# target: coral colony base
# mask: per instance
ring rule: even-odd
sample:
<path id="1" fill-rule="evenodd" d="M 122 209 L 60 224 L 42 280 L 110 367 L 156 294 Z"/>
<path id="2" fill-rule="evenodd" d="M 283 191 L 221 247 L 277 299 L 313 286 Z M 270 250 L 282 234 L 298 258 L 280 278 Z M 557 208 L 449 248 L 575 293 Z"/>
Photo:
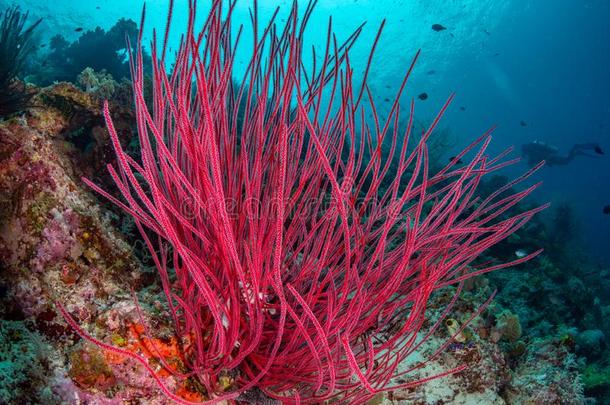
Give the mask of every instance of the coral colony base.
<path id="1" fill-rule="evenodd" d="M 511 187 L 527 178 L 536 168 L 483 198 L 473 197 L 481 178 L 516 161 L 505 159 L 510 150 L 492 158 L 485 153 L 492 131 L 480 136 L 437 173 L 429 173 L 427 142 L 453 97 L 449 98 L 425 132 L 413 135 L 414 103 L 404 108 L 399 102 L 418 55 L 407 70 L 387 117 L 379 117 L 367 80 L 380 29 L 362 80 L 356 83 L 348 52 L 363 27 L 339 45 L 329 20 L 326 47 L 312 67 L 307 69 L 302 56 L 305 30 L 314 3 L 299 17 L 295 2 L 284 25 L 273 19 L 266 27 L 259 27 L 255 3 L 252 14 L 253 50 L 245 76 L 236 84 L 233 65 L 241 30 L 232 38 L 232 4 L 214 1 L 201 32 L 195 32 L 195 2 L 190 2 L 189 21 L 170 73 L 167 43 L 172 14 L 171 3 L 164 40 L 152 42 L 153 99 L 146 105 L 141 31 L 131 65 L 141 157 L 138 161 L 122 149 L 107 102 L 103 111 L 118 163 L 107 167 L 123 198 L 117 198 L 87 179 L 88 185 L 132 215 L 157 267 L 174 327 L 182 363 L 180 367 L 168 360 L 154 339 L 150 349 L 164 370 L 179 378 L 194 378 L 207 394 L 206 404 L 233 400 L 254 387 L 272 398 L 288 402 L 319 403 L 326 400 L 363 404 L 382 391 L 409 388 L 464 369 L 464 364 L 423 379 L 411 377 L 462 335 L 465 324 L 455 327 L 450 338 L 422 361 L 398 368 L 410 356 L 419 351 L 450 312 L 467 278 L 525 262 L 538 254 L 539 250 L 512 262 L 474 267 L 470 264 L 485 250 L 514 233 L 545 206 L 511 216 L 503 215 L 538 186 L 514 192 Z M 106 350 L 136 359 L 150 372 L 166 396 L 179 403 L 194 403 L 167 388 L 157 369 L 134 351 L 102 342 L 85 332 L 60 299 L 56 304 L 69 324 L 84 338 Z M 457 285 L 439 316 L 430 320 L 426 314 L 431 294 Z M 139 309 L 144 334 L 152 335 Z M 407 148 L 411 136 L 419 136 L 415 148 Z M 468 155 L 473 155 L 466 165 L 455 164 Z"/>

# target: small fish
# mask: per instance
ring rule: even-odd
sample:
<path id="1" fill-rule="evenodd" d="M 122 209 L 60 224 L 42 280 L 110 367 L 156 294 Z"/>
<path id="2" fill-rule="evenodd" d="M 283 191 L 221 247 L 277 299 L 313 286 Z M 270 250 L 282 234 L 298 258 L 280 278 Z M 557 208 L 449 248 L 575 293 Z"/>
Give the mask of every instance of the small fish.
<path id="1" fill-rule="evenodd" d="M 428 94 L 424 92 L 418 95 L 418 99 L 422 100 L 422 101 L 427 99 L 428 98 Z"/>
<path id="2" fill-rule="evenodd" d="M 528 254 L 525 250 L 521 249 L 519 249 L 515 251 L 515 256 L 516 254 L 517 258 L 522 258 L 528 255 Z"/>
<path id="3" fill-rule="evenodd" d="M 102 8 L 99 6 L 97 6 L 96 9 L 99 10 Z"/>
<path id="4" fill-rule="evenodd" d="M 521 119 L 520 124 L 522 127 L 526 127 L 527 125 L 527 124 L 523 119 L 522 121 Z"/>
<path id="5" fill-rule="evenodd" d="M 460 110 L 462 111 L 466 111 L 466 107 L 462 106 L 460 106 Z"/>
<path id="6" fill-rule="evenodd" d="M 483 32 L 488 35 L 492 35 L 491 34 L 487 29 L 483 29 Z"/>
<path id="7" fill-rule="evenodd" d="M 392 87 L 390 85 L 386 85 L 386 86 L 384 87 L 388 89 Z"/>
<path id="8" fill-rule="evenodd" d="M 42 48 L 46 47 L 46 44 L 42 44 L 41 43 L 40 48 Z"/>
<path id="9" fill-rule="evenodd" d="M 385 102 L 389 102 L 391 100 L 389 98 L 385 98 L 384 100 Z"/>
<path id="10" fill-rule="evenodd" d="M 79 27 L 75 29 L 74 32 L 82 32 L 83 30 L 83 28 L 81 27 Z"/>
<path id="11" fill-rule="evenodd" d="M 598 145 L 597 144 L 594 148 L 594 150 L 597 154 L 604 155 L 604 153 L 600 146 Z"/>
<path id="12" fill-rule="evenodd" d="M 500 53 L 496 53 L 492 56 L 496 57 L 500 56 Z"/>
<path id="13" fill-rule="evenodd" d="M 449 160 L 451 163 L 458 164 L 462 164 L 463 162 L 462 160 L 457 158 L 458 157 L 452 156 L 454 157 L 450 157 Z"/>
<path id="14" fill-rule="evenodd" d="M 426 73 L 429 75 L 432 75 L 436 73 L 436 71 L 434 70 L 430 70 Z"/>
<path id="15" fill-rule="evenodd" d="M 433 24 L 431 27 L 433 31 L 439 32 L 445 30 L 447 28 L 440 24 Z"/>
<path id="16" fill-rule="evenodd" d="M 610 205 L 606 205 L 603 209 L 603 213 L 607 215 L 610 214 Z"/>

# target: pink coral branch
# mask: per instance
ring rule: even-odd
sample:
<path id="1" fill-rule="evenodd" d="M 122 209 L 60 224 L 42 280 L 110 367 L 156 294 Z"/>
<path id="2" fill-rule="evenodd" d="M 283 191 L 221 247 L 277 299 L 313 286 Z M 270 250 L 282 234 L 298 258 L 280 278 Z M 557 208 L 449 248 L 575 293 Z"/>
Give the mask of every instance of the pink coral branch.
<path id="1" fill-rule="evenodd" d="M 291 402 L 317 403 L 329 399 L 360 402 L 387 388 L 400 363 L 422 344 L 420 331 L 425 320 L 428 300 L 434 291 L 477 275 L 532 259 L 538 252 L 516 261 L 472 270 L 469 266 L 482 252 L 515 232 L 544 206 L 510 217 L 505 212 L 531 193 L 538 185 L 511 194 L 511 187 L 528 178 L 530 171 L 480 202 L 474 195 L 482 177 L 513 162 L 503 160 L 509 151 L 492 158 L 486 155 L 492 130 L 478 138 L 438 173 L 430 173 L 427 143 L 452 100 L 451 94 L 413 149 L 408 148 L 414 118 L 414 102 L 410 102 L 406 129 L 398 130 L 403 119 L 399 102 L 420 52 L 417 52 L 402 81 L 385 122 L 377 110 L 367 79 L 382 28 L 376 36 L 361 84 L 356 89 L 348 52 L 362 27 L 339 46 L 329 24 L 323 61 L 306 71 L 303 55 L 303 34 L 314 5 L 310 4 L 300 20 L 295 2 L 283 28 L 273 22 L 259 31 L 256 6 L 251 14 L 254 34 L 252 54 L 240 87 L 233 84 L 237 40 L 231 38 L 233 1 L 225 11 L 222 1 L 214 1 L 201 33 L 195 32 L 195 3 L 191 1 L 189 19 L 170 75 L 165 71 L 171 6 L 160 56 L 154 38 L 152 45 L 153 71 L 151 109 L 146 105 L 141 36 L 131 66 L 141 157 L 139 163 L 123 152 L 106 103 L 104 114 L 119 164 L 110 171 L 125 201 L 119 200 L 87 180 L 92 187 L 133 215 L 157 266 L 178 336 L 193 335 L 194 353 L 186 361 L 189 368 L 217 398 L 232 398 L 255 385 L 272 397 Z M 218 377 L 230 369 L 239 369 L 235 391 L 223 393 Z M 65 318 L 84 337 L 109 350 L 123 352 L 86 336 L 61 306 Z M 475 155 L 461 168 L 454 164 L 470 152 Z M 408 381 L 398 387 L 411 387 L 428 379 Z M 124 352 L 140 362 L 155 376 L 143 358 Z M 428 339 L 441 322 L 440 318 L 423 338 Z M 158 253 L 155 249 L 167 243 L 171 250 Z M 403 323 L 396 332 L 389 327 L 394 321 Z M 155 375 L 165 394 L 176 399 Z M 159 245 L 150 239 L 150 232 L 159 238 Z M 463 370 L 462 365 L 439 376 Z M 372 123 L 365 119 L 367 110 L 373 117 Z M 455 298 L 441 316 L 448 314 Z"/>

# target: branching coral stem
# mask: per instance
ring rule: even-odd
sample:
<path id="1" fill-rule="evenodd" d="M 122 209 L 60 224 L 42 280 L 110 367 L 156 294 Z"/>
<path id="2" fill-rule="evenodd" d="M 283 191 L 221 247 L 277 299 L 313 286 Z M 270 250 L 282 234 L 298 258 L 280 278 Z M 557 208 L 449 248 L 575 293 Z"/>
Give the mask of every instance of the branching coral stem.
<path id="1" fill-rule="evenodd" d="M 314 6 L 310 4 L 300 20 L 295 1 L 283 27 L 274 21 L 260 31 L 256 6 L 252 12 L 253 50 L 241 83 L 234 83 L 237 40 L 232 38 L 232 2 L 226 10 L 222 1 L 214 1 L 201 33 L 195 32 L 195 3 L 190 1 L 190 17 L 171 72 L 167 71 L 167 33 L 160 54 L 153 38 L 152 98 L 147 106 L 141 37 L 131 65 L 141 158 L 137 160 L 123 152 L 106 103 L 104 114 L 119 164 L 108 168 L 124 199 L 116 198 L 86 179 L 88 185 L 133 215 L 157 267 L 178 337 L 192 336 L 193 355 L 185 359 L 187 369 L 203 383 L 211 397 L 231 399 L 255 385 L 271 397 L 288 402 L 320 403 L 327 400 L 360 404 L 382 390 L 410 387 L 463 369 L 463 365 L 437 375 L 392 386 L 392 378 L 410 375 L 427 362 L 398 373 L 397 366 L 431 336 L 452 307 L 456 296 L 424 334 L 430 296 L 440 288 L 460 284 L 467 278 L 520 263 L 535 256 L 539 251 L 514 262 L 473 269 L 470 264 L 491 246 L 513 234 L 544 206 L 510 216 L 507 211 L 537 188 L 537 184 L 517 193 L 511 188 L 531 175 L 533 170 L 481 201 L 474 194 L 483 176 L 515 161 L 505 161 L 506 151 L 493 158 L 486 154 L 492 130 L 482 135 L 437 173 L 430 173 L 427 143 L 452 100 L 452 94 L 412 148 L 408 146 L 413 126 L 414 102 L 409 102 L 407 127 L 399 130 L 404 117 L 400 102 L 419 52 L 409 67 L 384 122 L 366 82 L 374 58 L 369 57 L 361 84 L 356 87 L 349 52 L 362 26 L 340 46 L 329 23 L 324 56 L 309 66 L 303 56 L 305 26 Z M 135 358 L 154 374 L 144 359 L 87 337 L 61 306 L 65 318 L 81 335 L 103 347 Z M 230 393 L 223 392 L 220 375 L 237 369 L 236 382 Z M 176 399 L 155 375 L 166 396 Z M 471 154 L 468 164 L 456 164 Z"/>

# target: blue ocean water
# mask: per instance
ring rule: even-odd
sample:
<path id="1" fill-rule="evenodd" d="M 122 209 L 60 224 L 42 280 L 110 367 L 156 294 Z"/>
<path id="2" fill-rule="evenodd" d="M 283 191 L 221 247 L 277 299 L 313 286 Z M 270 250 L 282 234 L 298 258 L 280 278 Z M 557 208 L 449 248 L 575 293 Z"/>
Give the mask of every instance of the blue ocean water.
<path id="1" fill-rule="evenodd" d="M 382 100 L 393 97 L 401 78 L 418 48 L 423 51 L 405 97 L 411 98 L 425 91 L 430 96 L 425 101 L 417 100 L 416 114 L 424 122 L 431 119 L 451 92 L 456 92 L 456 99 L 443 121 L 456 143 L 456 149 L 492 125 L 498 125 L 491 148 L 495 152 L 513 144 L 518 153 L 522 144 L 538 140 L 554 145 L 565 155 L 575 143 L 596 142 L 606 151 L 610 150 L 610 47 L 607 43 L 610 33 L 607 18 L 610 14 L 610 2 L 603 0 L 582 1 L 578 0 L 543 1 L 531 0 L 447 1 L 400 0 L 320 0 L 312 17 L 307 38 L 313 45 L 324 46 L 329 15 L 339 39 L 345 38 L 363 21 L 368 22 L 351 56 L 356 66 L 363 66 L 379 24 L 385 18 L 386 24 L 373 64 L 370 86 L 383 108 Z M 589 249 L 590 255 L 604 263 L 610 263 L 610 215 L 603 215 L 602 208 L 610 203 L 610 158 L 606 156 L 582 157 L 565 166 L 543 168 L 536 177 L 545 183 L 536 198 L 558 204 L 567 203 L 572 206 L 581 226 L 582 243 Z M 120 17 L 131 18 L 139 22 L 143 2 L 104 0 L 83 2 L 71 0 L 25 0 L 18 3 L 35 18 L 43 17 L 42 37 L 61 33 L 70 41 L 78 38 L 77 28 L 94 29 L 97 25 L 108 30 Z M 150 39 L 153 27 L 164 31 L 167 1 L 147 1 L 146 34 Z M 171 43 L 177 43 L 181 25 L 186 24 L 187 1 L 177 0 L 175 6 Z M 259 1 L 261 21 L 267 19 L 277 6 L 281 7 L 279 19 L 288 11 L 291 1 Z M 251 2 L 239 0 L 236 6 L 236 20 L 248 25 Z M 199 1 L 200 17 L 206 14 L 207 2 Z M 431 29 L 432 24 L 440 24 L 447 29 L 439 31 Z M 248 43 L 250 31 L 245 29 L 242 43 Z M 516 172 L 527 168 L 522 164 L 512 169 Z M 246 60 L 247 52 L 242 52 L 241 65 Z M 0 6 L 12 3 L 2 0 Z"/>

